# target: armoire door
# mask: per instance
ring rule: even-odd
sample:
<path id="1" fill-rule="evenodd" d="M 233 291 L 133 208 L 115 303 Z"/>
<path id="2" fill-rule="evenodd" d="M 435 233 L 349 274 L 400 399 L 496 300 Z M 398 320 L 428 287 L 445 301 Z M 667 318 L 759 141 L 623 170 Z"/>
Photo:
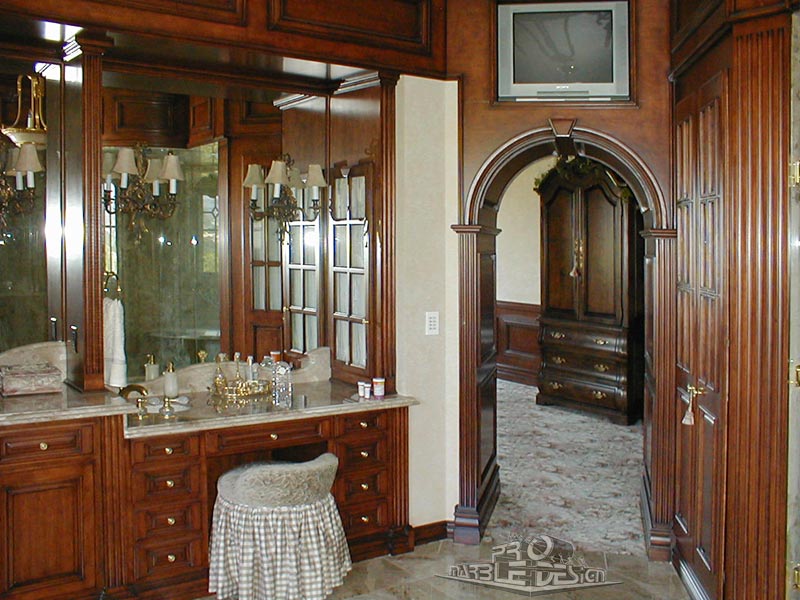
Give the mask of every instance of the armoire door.
<path id="1" fill-rule="evenodd" d="M 721 597 L 724 518 L 721 504 L 724 488 L 724 396 L 726 372 L 725 273 L 722 251 L 723 231 L 723 201 L 720 163 L 721 155 L 722 78 L 717 77 L 691 95 L 681 100 L 676 107 L 678 274 L 677 290 L 678 338 L 676 374 L 677 380 L 676 401 L 680 405 L 677 447 L 677 490 L 674 529 L 677 546 L 677 565 L 687 584 L 700 588 L 710 598 Z"/>

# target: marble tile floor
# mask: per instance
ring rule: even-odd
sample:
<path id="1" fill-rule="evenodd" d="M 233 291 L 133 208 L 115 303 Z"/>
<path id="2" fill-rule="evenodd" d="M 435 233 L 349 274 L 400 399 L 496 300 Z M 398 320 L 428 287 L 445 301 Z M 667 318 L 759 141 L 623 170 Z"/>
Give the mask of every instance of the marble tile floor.
<path id="1" fill-rule="evenodd" d="M 381 557 L 356 563 L 344 582 L 329 598 L 335 600 L 348 598 L 364 600 L 368 599 L 381 600 L 397 599 L 418 600 L 505 600 L 528 596 L 445 579 L 438 576 L 448 573 L 449 567 L 462 562 L 491 559 L 492 541 L 486 539 L 478 546 L 466 546 L 443 540 L 418 546 L 414 552 L 396 556 Z M 586 553 L 584 557 L 588 566 L 606 569 L 608 581 L 619 581 L 620 585 L 558 593 L 551 593 L 540 597 L 552 600 L 690 600 L 671 563 L 649 562 L 646 558 L 620 554 Z M 213 596 L 199 600 L 215 600 Z"/>

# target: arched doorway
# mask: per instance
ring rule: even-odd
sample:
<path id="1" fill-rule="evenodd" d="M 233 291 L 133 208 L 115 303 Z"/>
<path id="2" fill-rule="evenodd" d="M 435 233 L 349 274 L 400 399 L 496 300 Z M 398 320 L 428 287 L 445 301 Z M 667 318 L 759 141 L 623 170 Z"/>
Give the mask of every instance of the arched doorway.
<path id="1" fill-rule="evenodd" d="M 667 398 L 674 388 L 674 350 L 675 346 L 674 313 L 667 299 L 674 298 L 674 231 L 671 212 L 653 174 L 640 157 L 624 144 L 604 133 L 574 126 L 574 122 L 560 122 L 522 134 L 509 141 L 488 157 L 476 176 L 466 197 L 461 223 L 452 227 L 459 236 L 460 354 L 459 358 L 460 396 L 459 502 L 454 514 L 454 540 L 463 543 L 478 543 L 499 495 L 499 471 L 496 458 L 496 339 L 494 307 L 496 266 L 495 255 L 497 213 L 506 185 L 527 165 L 557 150 L 588 157 L 608 166 L 625 180 L 639 203 L 644 216 L 645 258 L 645 464 L 643 487 L 645 534 L 652 558 L 668 558 L 672 513 L 668 490 L 674 481 L 672 455 L 674 444 L 669 429 L 674 426 L 673 402 L 655 402 L 655 398 Z M 648 451 L 648 447 L 660 448 L 656 456 Z"/>

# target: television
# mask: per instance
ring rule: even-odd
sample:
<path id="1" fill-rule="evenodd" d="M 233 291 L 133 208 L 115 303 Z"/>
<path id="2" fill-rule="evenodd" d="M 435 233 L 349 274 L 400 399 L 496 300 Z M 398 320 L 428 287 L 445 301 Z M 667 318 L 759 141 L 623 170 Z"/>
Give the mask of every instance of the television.
<path id="1" fill-rule="evenodd" d="M 530 101 L 609 101 L 629 99 L 629 34 L 628 1 L 594 1 L 590 2 L 556 2 L 516 4 L 499 4 L 497 10 L 497 67 L 498 99 L 503 100 Z"/>

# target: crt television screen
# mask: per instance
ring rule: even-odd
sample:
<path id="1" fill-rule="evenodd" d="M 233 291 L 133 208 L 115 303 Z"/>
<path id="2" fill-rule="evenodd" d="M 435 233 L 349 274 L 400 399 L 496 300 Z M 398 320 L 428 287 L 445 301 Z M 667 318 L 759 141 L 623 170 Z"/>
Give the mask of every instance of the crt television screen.
<path id="1" fill-rule="evenodd" d="M 535 12 L 515 14 L 513 20 L 513 73 L 514 83 L 526 84 L 609 83 L 614 81 L 613 15 L 610 10 L 593 11 Z"/>

